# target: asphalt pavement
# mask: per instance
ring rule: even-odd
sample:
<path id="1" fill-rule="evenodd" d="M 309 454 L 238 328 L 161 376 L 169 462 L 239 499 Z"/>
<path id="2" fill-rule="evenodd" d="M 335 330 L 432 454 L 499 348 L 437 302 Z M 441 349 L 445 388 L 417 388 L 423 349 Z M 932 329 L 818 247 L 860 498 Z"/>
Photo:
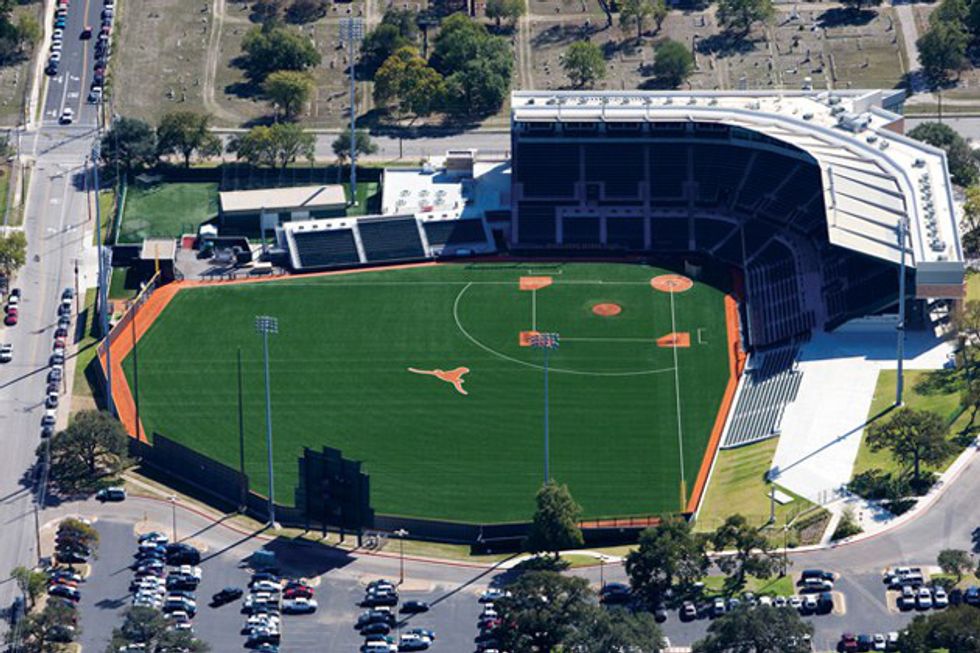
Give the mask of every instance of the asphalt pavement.
<path id="1" fill-rule="evenodd" d="M 94 71 L 95 45 L 101 24 L 102 0 L 73 0 L 69 5 L 63 41 L 62 59 L 56 75 L 47 77 L 47 95 L 43 106 L 42 125 L 56 125 L 64 108 L 73 108 L 76 123 L 83 125 L 96 125 L 97 106 L 86 102 Z M 81 39 L 82 30 L 87 26 L 93 29 L 92 39 Z M 45 43 L 45 51 L 50 47 L 50 43 Z"/>

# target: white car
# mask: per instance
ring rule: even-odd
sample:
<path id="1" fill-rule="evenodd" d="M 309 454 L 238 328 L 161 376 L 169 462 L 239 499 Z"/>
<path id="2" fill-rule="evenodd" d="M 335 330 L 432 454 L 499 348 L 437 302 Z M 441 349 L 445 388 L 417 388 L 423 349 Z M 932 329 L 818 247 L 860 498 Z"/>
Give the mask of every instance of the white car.
<path id="1" fill-rule="evenodd" d="M 246 628 L 250 628 L 263 627 L 276 629 L 279 627 L 280 621 L 278 617 L 274 615 L 259 614 L 255 614 L 248 617 L 245 624 Z"/>
<path id="2" fill-rule="evenodd" d="M 186 565 L 182 565 L 177 568 L 178 573 L 183 575 L 187 575 L 191 576 L 200 581 L 202 577 L 202 572 L 201 568 L 197 566 Z"/>
<path id="3" fill-rule="evenodd" d="M 945 590 L 941 587 L 936 586 L 933 591 L 933 603 L 935 608 L 946 608 L 949 604 L 949 599 Z"/>
<path id="4" fill-rule="evenodd" d="M 479 601 L 481 603 L 493 602 L 499 599 L 510 595 L 510 593 L 499 588 L 490 588 L 481 594 Z"/>
<path id="5" fill-rule="evenodd" d="M 798 610 L 802 608 L 803 602 L 800 596 L 796 595 L 788 597 L 788 605 L 793 608 Z"/>
<path id="6" fill-rule="evenodd" d="M 52 39 L 61 41 L 63 39 L 64 33 L 63 29 L 57 28 L 52 31 Z"/>
<path id="7" fill-rule="evenodd" d="M 60 62 L 61 58 L 61 54 L 60 50 L 55 50 L 50 53 L 49 58 L 49 63 L 56 64 Z"/>
<path id="8" fill-rule="evenodd" d="M 62 124 L 71 124 L 74 119 L 74 112 L 72 108 L 66 107 L 63 111 L 58 121 Z"/>
<path id="9" fill-rule="evenodd" d="M 885 651 L 887 648 L 887 641 L 885 635 L 880 633 L 878 633 L 873 635 L 872 642 L 872 649 L 875 651 Z"/>
<path id="10" fill-rule="evenodd" d="M 369 639 L 362 645 L 360 649 L 362 653 L 398 653 L 398 645 L 394 643 L 390 643 L 384 639 Z"/>
<path id="11" fill-rule="evenodd" d="M 803 596 L 803 601 L 801 609 L 804 613 L 811 613 L 816 612 L 818 608 L 817 596 L 810 594 Z"/>
<path id="12" fill-rule="evenodd" d="M 283 602 L 282 607 L 283 613 L 296 614 L 307 614 L 315 612 L 317 608 L 317 603 L 315 599 L 298 597 L 299 598 L 289 599 Z"/>
<path id="13" fill-rule="evenodd" d="M 920 587 L 916 597 L 916 603 L 918 608 L 923 610 L 931 608 L 933 605 L 932 594 L 928 587 Z"/>
<path id="14" fill-rule="evenodd" d="M 282 587 L 280 583 L 268 580 L 261 580 L 253 582 L 250 589 L 254 592 L 260 592 L 277 593 L 281 591 Z"/>
<path id="15" fill-rule="evenodd" d="M 768 607 L 772 606 L 773 602 L 772 597 L 768 595 L 763 595 L 758 598 L 758 605 L 761 606 Z"/>
<path id="16" fill-rule="evenodd" d="M 11 344 L 2 344 L 0 347 L 0 363 L 6 363 L 12 361 L 12 356 L 13 348 Z"/>
<path id="17" fill-rule="evenodd" d="M 169 543 L 169 538 L 165 534 L 154 531 L 139 536 L 138 540 L 140 544 L 147 542 L 152 542 L 158 545 L 165 545 Z"/>
<path id="18" fill-rule="evenodd" d="M 415 651 L 428 649 L 431 644 L 431 640 L 427 637 L 412 633 L 406 633 L 401 635 L 399 642 L 399 651 Z"/>
<path id="19" fill-rule="evenodd" d="M 53 52 L 58 52 L 62 51 L 63 47 L 63 41 L 59 39 L 54 39 L 51 43 L 50 50 Z"/>

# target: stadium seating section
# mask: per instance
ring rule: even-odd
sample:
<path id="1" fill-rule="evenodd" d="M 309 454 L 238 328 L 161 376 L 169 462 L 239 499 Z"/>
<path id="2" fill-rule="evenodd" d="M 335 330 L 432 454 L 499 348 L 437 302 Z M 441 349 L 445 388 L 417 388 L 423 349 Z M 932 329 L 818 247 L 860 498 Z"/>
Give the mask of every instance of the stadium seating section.
<path id="1" fill-rule="evenodd" d="M 446 220 L 422 223 L 430 246 L 457 246 L 476 243 L 485 243 L 486 237 L 482 220 Z"/>
<path id="2" fill-rule="evenodd" d="M 829 245 L 821 173 L 814 160 L 800 149 L 749 130 L 714 124 L 657 123 L 644 130 L 637 124 L 617 124 L 601 130 L 594 125 L 516 127 L 514 134 L 514 194 L 517 201 L 517 245 L 524 247 L 597 244 L 611 247 L 667 253 L 697 252 L 744 269 L 749 347 L 770 347 L 806 334 L 816 326 L 829 326 L 894 301 L 898 286 L 894 266 Z M 554 209 L 559 205 L 575 206 L 577 215 L 565 217 Z"/>
<path id="3" fill-rule="evenodd" d="M 794 367 L 798 349 L 794 345 L 757 353 L 752 360 L 760 362 L 747 369 L 743 377 L 740 393 L 735 406 L 721 448 L 730 448 L 748 444 L 779 435 L 782 416 L 786 406 L 796 398 L 803 374 Z"/>
<path id="4" fill-rule="evenodd" d="M 419 233 L 416 218 L 379 219 L 364 219 L 357 221 L 366 258 L 369 262 L 421 259 L 425 257 L 425 252 Z"/>
<path id="5" fill-rule="evenodd" d="M 293 235 L 300 264 L 305 268 L 321 268 L 354 264 L 360 262 L 353 234 L 350 229 L 338 229 L 322 231 L 297 231 Z"/>

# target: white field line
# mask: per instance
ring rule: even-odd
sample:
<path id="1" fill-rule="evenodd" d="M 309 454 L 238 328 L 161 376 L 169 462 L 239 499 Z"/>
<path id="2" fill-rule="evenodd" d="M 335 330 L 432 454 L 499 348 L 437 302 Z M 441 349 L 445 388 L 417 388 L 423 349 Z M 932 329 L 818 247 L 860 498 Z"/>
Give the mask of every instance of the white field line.
<path id="1" fill-rule="evenodd" d="M 675 335 L 672 350 L 673 350 L 675 391 L 677 419 L 677 425 L 680 467 L 680 473 L 682 486 L 686 487 L 686 480 L 684 460 L 683 438 L 682 415 L 681 399 L 679 385 L 678 356 L 678 350 L 676 340 L 676 322 L 674 300 L 674 293 L 672 289 L 669 294 L 670 298 L 671 328 L 671 333 Z"/>

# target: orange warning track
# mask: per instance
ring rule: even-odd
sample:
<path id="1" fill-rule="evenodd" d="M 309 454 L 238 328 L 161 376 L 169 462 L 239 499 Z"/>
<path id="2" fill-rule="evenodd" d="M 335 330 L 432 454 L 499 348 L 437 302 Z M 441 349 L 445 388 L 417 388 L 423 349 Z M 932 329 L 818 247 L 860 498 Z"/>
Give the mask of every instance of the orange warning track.
<path id="1" fill-rule="evenodd" d="M 125 326 L 112 342 L 110 346 L 112 373 L 113 399 L 117 413 L 121 422 L 132 437 L 139 435 L 141 441 L 147 442 L 146 433 L 141 423 L 137 426 L 135 402 L 122 366 L 124 360 L 132 350 L 135 342 L 139 340 L 170 302 L 183 285 L 180 281 L 157 288 L 150 296 L 133 314 L 133 323 Z M 105 355 L 99 355 L 104 374 L 106 370 Z"/>
<path id="2" fill-rule="evenodd" d="M 731 408 L 740 375 L 744 367 L 745 357 L 740 345 L 738 326 L 738 309 L 736 299 L 731 295 L 726 295 L 724 303 L 725 311 L 729 366 L 729 377 L 700 468 L 685 511 L 693 514 L 699 505 L 720 440 L 727 417 Z"/>

